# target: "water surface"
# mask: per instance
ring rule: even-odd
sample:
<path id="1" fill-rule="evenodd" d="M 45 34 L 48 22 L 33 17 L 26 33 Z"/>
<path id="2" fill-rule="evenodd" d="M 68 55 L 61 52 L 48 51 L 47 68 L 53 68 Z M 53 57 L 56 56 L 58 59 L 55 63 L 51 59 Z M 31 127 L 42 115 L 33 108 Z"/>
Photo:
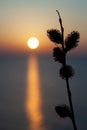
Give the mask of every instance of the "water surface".
<path id="1" fill-rule="evenodd" d="M 60 64 L 53 61 L 53 59 L 51 55 L 49 55 L 37 56 L 36 61 L 34 64 L 29 67 L 31 63 L 30 62 L 30 56 L 22 55 L 7 55 L 3 56 L 0 56 L 0 130 L 34 130 L 33 126 L 32 125 L 33 116 L 30 116 L 30 113 L 27 113 L 26 105 L 26 101 L 30 103 L 31 102 L 35 101 L 36 105 L 36 106 L 31 105 L 31 110 L 32 108 L 34 112 L 37 109 L 40 116 L 39 120 L 37 116 L 37 122 L 42 123 L 35 127 L 39 127 L 40 129 L 51 130 L 73 130 L 72 124 L 70 120 L 68 118 L 66 119 L 62 119 L 58 117 L 54 110 L 54 107 L 59 104 L 67 103 L 68 105 L 68 100 L 67 96 L 66 85 L 64 81 L 59 76 L 59 72 Z M 68 57 L 68 63 L 72 65 L 75 70 L 75 76 L 71 79 L 70 80 L 70 86 L 72 91 L 72 95 L 75 113 L 78 129 L 79 130 L 87 129 L 87 98 L 87 57 L 85 56 L 74 57 L 76 56 L 72 57 Z M 36 75 L 37 80 L 35 81 L 36 86 L 38 86 L 36 90 L 35 91 L 37 95 L 34 95 L 34 97 L 30 97 L 30 90 L 31 92 L 30 86 L 31 86 L 27 79 L 31 72 L 34 71 L 34 76 Z M 28 79 L 32 82 L 33 84 L 32 79 Z M 34 94 L 33 93 L 34 89 L 32 92 L 32 96 Z M 32 70 L 32 69 L 34 65 L 34 69 Z M 35 71 L 35 66 L 37 66 Z M 30 99 L 33 100 L 33 101 L 30 101 Z M 28 98 L 26 98 L 28 94 Z M 36 96 L 35 100 L 34 99 Z M 31 113 L 32 114 L 35 112 Z"/>

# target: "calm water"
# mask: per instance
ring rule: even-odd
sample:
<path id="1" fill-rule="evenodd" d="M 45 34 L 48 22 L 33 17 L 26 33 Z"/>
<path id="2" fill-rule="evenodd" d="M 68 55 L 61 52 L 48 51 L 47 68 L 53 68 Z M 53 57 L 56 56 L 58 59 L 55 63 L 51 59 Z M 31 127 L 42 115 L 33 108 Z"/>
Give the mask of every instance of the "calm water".
<path id="1" fill-rule="evenodd" d="M 68 118 L 64 119 L 62 119 L 58 117 L 54 110 L 54 107 L 59 104 L 67 103 L 68 104 L 67 94 L 65 82 L 59 77 L 59 72 L 60 64 L 57 63 L 53 61 L 53 59 L 51 55 L 40 56 L 36 56 L 36 57 L 35 61 L 30 61 L 30 56 L 22 55 L 14 55 L 10 56 L 6 55 L 8 56 L 0 56 L 0 130 L 55 130 L 73 130 L 72 124 L 70 120 Z M 74 107 L 76 120 L 77 122 L 78 130 L 86 130 L 87 128 L 87 58 L 86 56 L 83 56 L 79 57 L 69 57 L 68 59 L 68 63 L 72 65 L 75 70 L 75 75 L 71 80 L 70 78 L 70 83 L 72 92 L 73 100 Z M 28 76 L 31 77 L 32 73 L 34 73 L 34 78 L 28 78 Z M 35 84 L 36 88 L 34 87 L 30 87 L 35 81 Z M 31 62 L 34 62 L 34 67 Z M 29 107 L 28 104 L 28 100 L 29 102 Z M 35 70 L 33 69 L 36 68 Z M 33 80 L 36 79 L 38 80 Z"/>

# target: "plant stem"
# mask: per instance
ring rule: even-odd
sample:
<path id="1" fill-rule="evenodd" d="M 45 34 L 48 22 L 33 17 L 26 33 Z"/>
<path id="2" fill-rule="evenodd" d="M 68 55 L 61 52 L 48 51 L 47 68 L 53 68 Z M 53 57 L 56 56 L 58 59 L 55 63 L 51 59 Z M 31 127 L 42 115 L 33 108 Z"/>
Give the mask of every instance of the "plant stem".
<path id="1" fill-rule="evenodd" d="M 57 13 L 59 17 L 59 21 L 61 29 L 62 39 L 62 46 L 64 52 L 64 29 L 62 24 L 62 20 L 60 14 L 58 10 L 56 10 Z"/>
<path id="2" fill-rule="evenodd" d="M 70 87 L 69 86 L 69 82 L 68 78 L 66 78 L 66 82 L 68 95 L 70 107 L 72 115 L 72 119 L 71 117 L 72 121 L 74 130 L 77 130 L 75 119 L 73 107 L 71 95 Z"/>
<path id="3" fill-rule="evenodd" d="M 70 107 L 71 112 L 72 116 L 71 118 L 73 125 L 74 130 L 77 130 L 75 119 L 73 107 L 72 101 L 70 88 L 69 85 L 69 80 L 70 79 L 66 78 L 66 83 L 68 96 Z M 59 21 L 61 29 L 62 39 L 62 47 L 64 55 L 64 62 L 63 66 L 66 66 L 66 56 L 64 46 L 64 28 L 62 24 L 62 20 L 60 14 L 58 10 L 56 10 L 57 13 L 59 17 Z"/>

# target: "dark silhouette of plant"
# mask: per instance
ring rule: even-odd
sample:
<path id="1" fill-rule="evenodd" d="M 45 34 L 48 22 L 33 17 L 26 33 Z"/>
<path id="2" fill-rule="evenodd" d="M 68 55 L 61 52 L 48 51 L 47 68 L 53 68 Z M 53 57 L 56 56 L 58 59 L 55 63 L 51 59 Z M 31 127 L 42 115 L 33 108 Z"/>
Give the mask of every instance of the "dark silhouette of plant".
<path id="1" fill-rule="evenodd" d="M 67 65 L 66 60 L 67 52 L 76 47 L 77 47 L 78 44 L 76 44 L 80 41 L 78 41 L 80 37 L 80 35 L 78 31 L 74 31 L 69 34 L 68 35 L 64 40 L 64 28 L 62 24 L 62 20 L 59 12 L 57 11 L 59 10 L 56 10 L 59 17 L 59 21 L 61 29 L 61 31 L 57 30 L 58 29 L 53 29 L 47 30 L 47 35 L 51 41 L 55 43 L 56 46 L 54 47 L 53 52 L 53 56 L 55 61 L 57 61 L 62 64 L 62 68 L 61 66 L 59 73 L 61 78 L 65 80 L 66 81 L 67 91 L 68 95 L 69 103 L 70 106 L 65 105 L 67 104 L 60 105 L 55 107 L 55 109 L 58 115 L 63 118 L 68 117 L 72 120 L 74 130 L 78 130 L 77 129 L 74 113 L 71 95 L 71 92 L 69 84 L 69 78 L 73 76 L 74 74 L 74 70 L 71 65 Z"/>

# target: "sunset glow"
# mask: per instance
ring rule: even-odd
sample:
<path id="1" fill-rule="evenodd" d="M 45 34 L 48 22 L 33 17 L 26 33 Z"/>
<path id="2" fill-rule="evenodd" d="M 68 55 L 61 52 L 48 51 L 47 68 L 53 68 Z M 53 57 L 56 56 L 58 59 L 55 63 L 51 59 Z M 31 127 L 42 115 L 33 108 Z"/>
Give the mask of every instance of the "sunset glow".
<path id="1" fill-rule="evenodd" d="M 32 1 L 24 0 L 26 1 L 16 0 L 15 1 L 9 0 L 10 1 L 2 0 L 4 1 L 0 1 L 0 31 L 0 52 L 15 52 L 13 53 L 20 52 L 25 52 L 29 53 L 30 50 L 28 49 L 30 48 L 34 49 L 36 45 L 29 45 L 30 43 L 27 44 L 28 39 L 33 36 L 34 36 L 39 39 L 40 44 L 38 50 L 37 49 L 34 51 L 38 51 L 38 53 L 49 53 L 52 49 L 52 45 L 47 36 L 47 32 L 46 34 L 47 29 L 55 28 L 59 30 L 60 30 L 58 18 L 56 11 L 58 9 L 61 15 L 63 21 L 64 31 L 64 36 L 66 37 L 71 31 L 75 30 L 79 32 L 81 36 L 79 44 L 79 49 L 78 47 L 76 53 L 87 53 L 87 40 L 86 36 L 87 30 L 87 19 L 86 15 L 87 9 L 86 4 L 87 6 L 87 1 L 85 0 L 81 1 L 81 0 L 79 2 L 75 0 L 69 1 L 69 0 L 64 3 L 64 1 L 58 0 L 53 1 L 55 0 L 49 1 L 51 0 L 45 1 L 36 0 L 38 1 Z M 79 3 L 79 7 L 78 5 Z M 74 10 L 73 8 L 74 6 Z"/>
<path id="2" fill-rule="evenodd" d="M 26 99 L 26 107 L 25 105 L 26 109 L 27 115 L 29 122 L 30 125 L 29 126 L 30 130 L 42 130 L 41 126 L 43 123 L 43 115 L 41 109 L 42 102 L 40 88 L 39 73 L 37 60 L 35 56 L 31 56 L 29 59 L 28 67 L 27 80 L 27 88 L 26 92 L 27 92 L 26 96 L 27 94 Z"/>
<path id="3" fill-rule="evenodd" d="M 32 37 L 28 39 L 27 44 L 30 49 L 36 49 L 39 45 L 39 40 L 37 38 L 33 37 Z"/>

